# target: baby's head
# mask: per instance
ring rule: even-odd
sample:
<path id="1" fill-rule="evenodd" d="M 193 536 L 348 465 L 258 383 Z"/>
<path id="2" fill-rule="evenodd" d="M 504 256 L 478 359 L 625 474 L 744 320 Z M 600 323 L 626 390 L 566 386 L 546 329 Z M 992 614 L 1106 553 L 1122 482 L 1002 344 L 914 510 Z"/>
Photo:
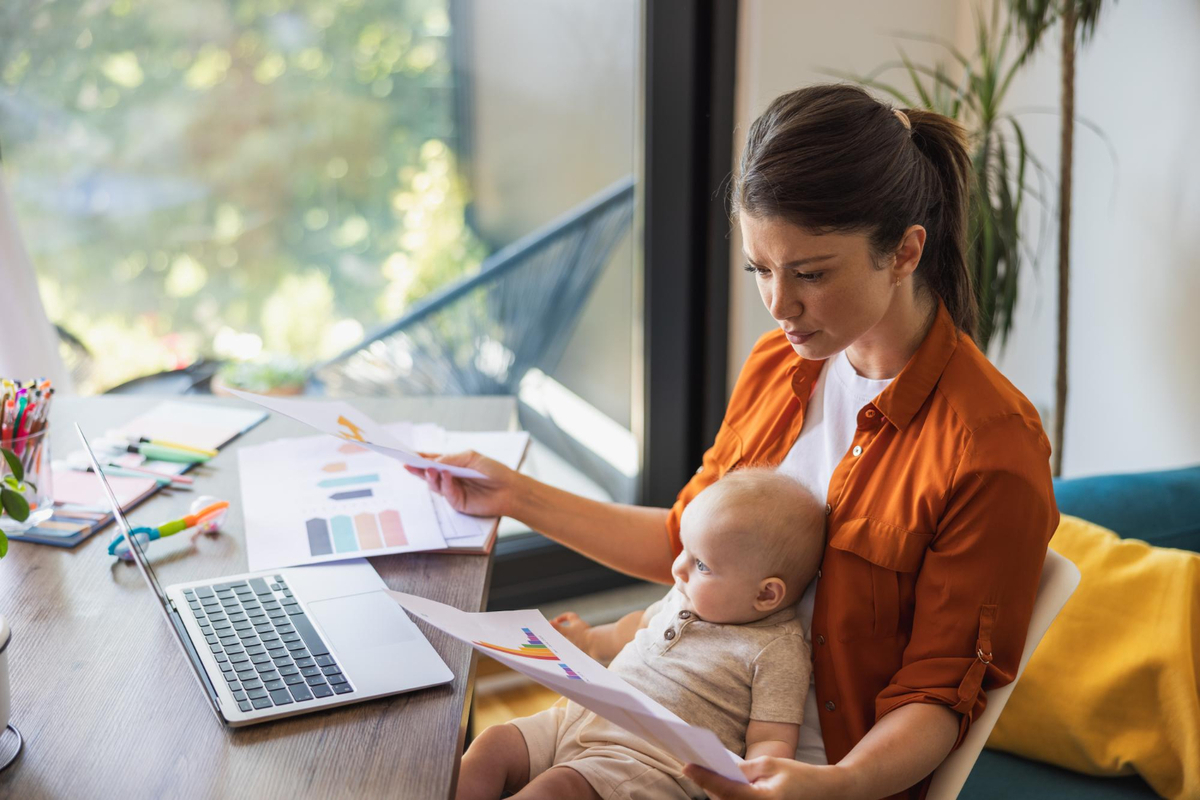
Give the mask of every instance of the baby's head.
<path id="1" fill-rule="evenodd" d="M 715 623 L 742 623 L 755 621 L 797 601 L 817 571 L 825 544 L 823 505 L 797 481 L 771 469 L 753 468 L 731 472 L 699 494 L 685 509 L 681 521 L 682 550 L 672 567 L 675 584 L 699 618 Z"/>

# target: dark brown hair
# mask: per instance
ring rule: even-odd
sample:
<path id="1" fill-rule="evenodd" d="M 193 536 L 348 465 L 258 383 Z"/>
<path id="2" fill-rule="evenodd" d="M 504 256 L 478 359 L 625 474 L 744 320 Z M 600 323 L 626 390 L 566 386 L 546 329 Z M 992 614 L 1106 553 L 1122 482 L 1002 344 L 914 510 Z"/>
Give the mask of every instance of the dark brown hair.
<path id="1" fill-rule="evenodd" d="M 778 218 L 817 232 L 866 232 L 876 257 L 895 252 L 907 227 L 918 223 L 927 229 L 927 238 L 914 280 L 940 297 L 960 330 L 974 336 L 978 307 L 966 258 L 967 211 L 971 164 L 963 129 L 955 120 L 924 109 L 902 109 L 912 126 L 910 131 L 892 108 L 877 101 L 859 87 L 833 84 L 811 86 L 780 95 L 751 126 L 732 190 L 733 211 L 759 218 Z"/>

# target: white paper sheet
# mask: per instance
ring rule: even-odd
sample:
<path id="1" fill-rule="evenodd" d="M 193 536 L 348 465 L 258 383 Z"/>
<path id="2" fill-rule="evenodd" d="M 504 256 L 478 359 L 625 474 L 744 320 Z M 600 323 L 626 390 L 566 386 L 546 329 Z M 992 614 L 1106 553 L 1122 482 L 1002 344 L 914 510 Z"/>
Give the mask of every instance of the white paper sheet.
<path id="1" fill-rule="evenodd" d="M 740 769 L 738 757 L 724 747 L 718 737 L 709 730 L 692 726 L 593 660 L 556 631 L 541 613 L 534 610 L 480 613 L 470 613 L 414 595 L 389 591 L 394 600 L 410 613 L 474 647 L 481 652 L 589 709 L 605 719 L 659 746 L 685 763 L 695 763 L 738 783 L 748 783 Z"/>
<path id="2" fill-rule="evenodd" d="M 240 434 L 252 428 L 264 419 L 266 415 L 258 409 L 235 408 L 209 404 L 178 401 L 164 401 L 105 435 L 127 435 L 157 439 L 210 449 L 218 449 Z"/>
<path id="3" fill-rule="evenodd" d="M 504 431 L 476 432 L 446 431 L 439 426 L 431 424 L 394 423 L 385 426 L 387 432 L 404 441 L 410 442 L 413 448 L 428 453 L 447 454 L 473 450 L 513 469 L 518 468 L 529 442 L 529 433 Z M 455 511 L 443 497 L 434 494 L 433 503 L 447 546 L 453 548 L 479 548 L 485 545 L 493 527 L 497 521 L 497 517 L 475 517 Z"/>
<path id="4" fill-rule="evenodd" d="M 387 432 L 384 427 L 365 414 L 344 401 L 319 401 L 276 398 L 230 389 L 233 395 L 306 424 L 322 432 L 350 441 L 359 443 L 371 450 L 415 468 L 436 468 L 462 478 L 481 478 L 486 477 L 477 471 L 438 463 L 424 458 L 413 452 Z"/>
<path id="5" fill-rule="evenodd" d="M 446 545 L 425 481 L 408 474 L 398 462 L 365 448 L 360 443 L 342 441 L 326 436 L 313 436 L 239 448 L 238 453 L 249 569 L 263 570 L 340 560 L 352 557 L 444 549 Z"/>

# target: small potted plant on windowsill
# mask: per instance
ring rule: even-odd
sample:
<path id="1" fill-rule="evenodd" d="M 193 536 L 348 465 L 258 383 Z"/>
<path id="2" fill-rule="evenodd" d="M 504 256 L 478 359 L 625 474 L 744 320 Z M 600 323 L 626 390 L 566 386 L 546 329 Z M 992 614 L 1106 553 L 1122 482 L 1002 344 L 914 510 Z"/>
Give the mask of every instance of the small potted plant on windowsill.
<path id="1" fill-rule="evenodd" d="M 303 393 L 307 379 L 307 370 L 296 360 L 288 357 L 278 356 L 270 358 L 241 362 L 230 362 L 224 365 L 213 378 L 211 385 L 212 394 L 228 396 L 227 387 L 264 395 L 281 396 L 295 396 Z"/>

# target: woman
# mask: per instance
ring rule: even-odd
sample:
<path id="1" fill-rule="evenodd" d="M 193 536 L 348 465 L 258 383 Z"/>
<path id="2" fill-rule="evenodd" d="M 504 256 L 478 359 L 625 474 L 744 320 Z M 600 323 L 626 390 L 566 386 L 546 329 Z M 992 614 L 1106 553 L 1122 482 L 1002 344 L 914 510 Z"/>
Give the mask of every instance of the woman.
<path id="1" fill-rule="evenodd" d="M 488 479 L 466 482 L 432 469 L 424 473 L 429 485 L 465 513 L 511 516 L 569 547 L 628 574 L 668 584 L 683 507 L 734 465 L 777 465 L 826 500 L 827 541 L 820 572 L 798 607 L 813 642 L 814 676 L 796 761 L 761 757 L 743 765 L 752 785 L 741 787 L 690 765 L 687 773 L 715 797 L 923 797 L 929 775 L 961 740 L 984 706 L 984 691 L 1011 682 L 1019 664 L 1046 548 L 1058 520 L 1048 465 L 1049 445 L 1034 407 L 983 356 L 972 341 L 977 310 L 964 255 L 970 161 L 961 128 L 948 118 L 922 110 L 894 111 L 855 87 L 826 84 L 779 96 L 752 126 L 732 192 L 750 276 L 779 327 L 759 339 L 734 388 L 723 425 L 698 471 L 669 510 L 599 503 L 546 486 L 473 453 L 445 456 L 443 462 L 479 469 Z"/>

